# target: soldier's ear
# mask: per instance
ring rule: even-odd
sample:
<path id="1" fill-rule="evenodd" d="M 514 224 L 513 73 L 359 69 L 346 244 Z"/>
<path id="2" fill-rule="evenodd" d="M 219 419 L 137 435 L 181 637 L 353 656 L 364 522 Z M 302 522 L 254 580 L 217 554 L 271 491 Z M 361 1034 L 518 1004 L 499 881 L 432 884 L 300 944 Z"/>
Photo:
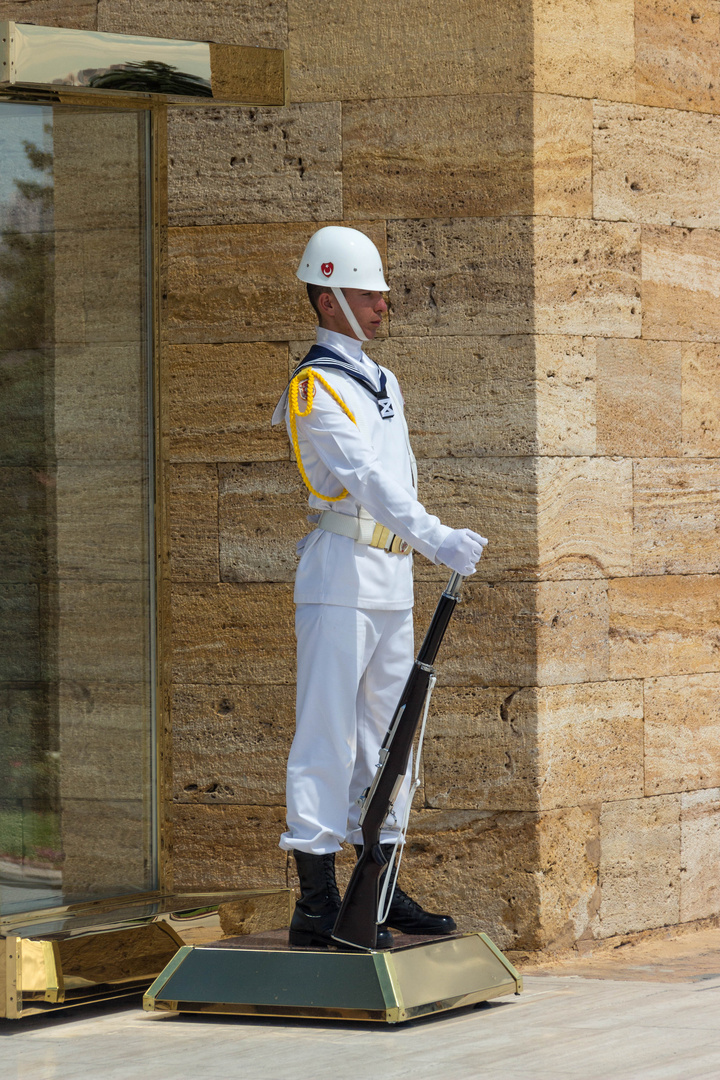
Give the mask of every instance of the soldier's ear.
<path id="1" fill-rule="evenodd" d="M 332 293 L 326 292 L 322 292 L 319 296 L 317 301 L 320 311 L 329 315 L 336 315 L 336 303 Z"/>

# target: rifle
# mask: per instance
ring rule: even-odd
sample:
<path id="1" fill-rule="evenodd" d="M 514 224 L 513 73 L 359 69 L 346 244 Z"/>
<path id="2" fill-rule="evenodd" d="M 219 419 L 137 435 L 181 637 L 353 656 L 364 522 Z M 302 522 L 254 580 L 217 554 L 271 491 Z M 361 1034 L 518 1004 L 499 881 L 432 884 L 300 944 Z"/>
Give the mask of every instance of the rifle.
<path id="1" fill-rule="evenodd" d="M 415 660 L 382 745 L 378 767 L 372 784 L 364 795 L 360 823 L 363 839 L 363 850 L 355 866 L 333 929 L 332 937 L 339 942 L 370 950 L 376 947 L 380 878 L 388 863 L 380 845 L 381 831 L 404 780 L 414 739 L 423 711 L 427 709 L 435 678 L 433 664 L 455 606 L 459 601 L 463 576 L 453 572 L 439 601 L 426 636 Z"/>

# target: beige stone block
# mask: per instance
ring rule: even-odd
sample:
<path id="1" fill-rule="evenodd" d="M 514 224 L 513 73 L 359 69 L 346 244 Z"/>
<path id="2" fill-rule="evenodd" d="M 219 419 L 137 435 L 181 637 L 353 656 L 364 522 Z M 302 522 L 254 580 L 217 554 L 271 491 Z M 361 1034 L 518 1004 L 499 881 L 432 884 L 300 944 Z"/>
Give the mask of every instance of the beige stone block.
<path id="1" fill-rule="evenodd" d="M 533 213 L 542 215 L 564 217 L 590 217 L 592 213 L 592 102 L 569 96 L 564 86 L 559 95 L 536 93 L 533 97 L 533 134 L 534 146 L 533 169 Z"/>
<path id="2" fill-rule="evenodd" d="M 500 217 L 511 214 L 547 213 L 591 216 L 591 106 L 586 102 L 552 96 L 491 94 L 423 97 L 350 102 L 343 106 L 343 201 L 346 218 Z"/>
<path id="3" fill-rule="evenodd" d="M 438 655 L 439 684 L 445 686 L 498 686 L 529 685 L 535 681 L 536 663 L 535 639 L 538 621 L 535 610 L 536 586 L 529 583 L 514 583 L 490 584 L 470 582 L 463 587 L 463 602 L 456 607 Z M 415 609 L 416 645 L 421 643 L 450 572 L 443 569 L 438 581 L 432 583 L 420 582 L 415 586 Z"/>
<path id="4" fill-rule="evenodd" d="M 515 458 L 445 459 L 419 462 L 419 491 L 429 510 L 451 527 L 473 527 L 490 541 L 476 572 L 479 577 L 497 581 L 502 578 L 531 579 L 538 577 L 571 579 L 631 573 L 632 562 L 632 462 L 592 458 Z"/>
<path id="5" fill-rule="evenodd" d="M 720 341 L 720 234 L 715 231 L 700 229 L 689 230 L 677 227 L 647 226 L 642 229 L 642 263 L 643 337 L 663 340 Z"/>
<path id="6" fill-rule="evenodd" d="M 632 463 L 626 460 L 594 458 L 544 458 L 537 460 L 537 574 L 554 579 L 574 579 L 586 577 L 608 577 L 629 574 L 632 568 L 633 506 Z"/>
<path id="7" fill-rule="evenodd" d="M 284 425 L 271 428 L 272 413 L 288 381 L 287 345 L 278 343 L 254 342 L 216 345 L 172 346 L 168 349 L 169 373 L 168 437 L 170 457 L 175 461 L 245 461 L 289 458 L 289 447 Z"/>
<path id="8" fill-rule="evenodd" d="M 716 787 L 708 790 L 682 794 L 681 833 L 680 921 L 684 922 L 718 916 L 720 912 L 720 884 L 717 871 L 717 853 L 720 847 L 720 790 Z"/>
<path id="9" fill-rule="evenodd" d="M 633 573 L 637 575 L 711 573 L 720 569 L 718 542 L 720 531 L 720 462 L 714 460 L 664 459 L 646 459 L 635 463 L 633 473 L 634 500 Z"/>
<path id="10" fill-rule="evenodd" d="M 485 930 L 502 949 L 531 949 L 570 946 L 586 927 L 595 899 L 597 868 L 597 813 L 590 808 L 544 812 L 544 814 L 455 810 L 425 810 L 413 815 L 403 868 L 413 894 L 430 910 L 452 911 L 461 930 Z"/>
<path id="11" fill-rule="evenodd" d="M 700 0 L 689 5 L 679 0 L 635 0 L 636 100 L 641 103 L 668 108 L 691 109 L 713 113 L 718 111 L 720 104 L 718 91 L 717 72 L 720 59 L 720 11 L 717 0 Z"/>
<path id="12" fill-rule="evenodd" d="M 535 394 L 536 453 L 552 455 L 593 455 L 596 451 L 596 342 L 594 338 L 568 337 L 557 335 L 537 335 L 534 339 L 536 375 Z"/>
<path id="13" fill-rule="evenodd" d="M 601 844 L 600 877 L 601 899 L 597 936 L 604 937 L 678 923 L 680 916 L 680 825 L 681 795 L 662 795 L 654 797 L 606 803 L 602 808 L 600 822 L 600 840 Z"/>
<path id="14" fill-rule="evenodd" d="M 349 102 L 343 106 L 343 199 L 346 218 L 498 217 L 511 214 L 528 214 L 533 212 L 533 108 L 531 95 L 467 95 L 457 96 L 415 97 Z"/>
<path id="15" fill-rule="evenodd" d="M 388 222 L 388 266 L 394 288 L 390 318 L 390 336 L 497 334 L 523 334 L 533 330 L 533 283 L 532 260 L 534 245 L 532 220 L 524 217 L 503 219 L 426 219 Z"/>
<path id="16" fill-rule="evenodd" d="M 98 0 L 98 31 L 226 43 L 262 47 L 287 48 L 287 26 L 286 3 L 282 0 L 264 0 L 260 4 L 253 0 L 205 0 L 199 5 L 193 0 Z"/>
<path id="17" fill-rule="evenodd" d="M 134 462 L 80 464 L 59 461 L 55 471 L 56 509 L 55 559 L 57 576 L 64 582 L 130 581 L 145 583 L 147 579 L 150 496 L 144 463 Z"/>
<path id="18" fill-rule="evenodd" d="M 597 341 L 597 451 L 604 454 L 641 457 L 676 454 L 680 448 L 681 426 L 681 346 L 674 342 L 619 339 L 602 339 Z"/>
<path id="19" fill-rule="evenodd" d="M 97 0 L 0 0 L 0 19 L 24 23 L 33 23 L 44 26 L 56 26 L 69 29 L 90 30 L 97 30 Z"/>
<path id="20" fill-rule="evenodd" d="M 141 181 L 144 164 L 142 157 L 146 116 L 145 112 L 111 110 L 79 111 L 69 110 L 55 110 L 52 123 L 53 221 L 55 230 L 120 229 L 141 230 L 144 204 Z"/>
<path id="21" fill-rule="evenodd" d="M 150 735 L 150 686 L 140 684 L 112 684 L 62 681 L 59 686 L 57 699 L 59 748 L 59 792 L 62 800 L 92 800 L 102 803 L 113 800 L 142 802 L 143 798 L 150 801 L 150 762 L 152 750 Z"/>
<path id="22" fill-rule="evenodd" d="M 720 577 L 715 575 L 679 576 L 666 575 L 660 577 L 622 578 L 609 582 L 608 594 L 610 613 L 609 641 L 611 677 L 615 679 L 686 674 L 720 670 Z"/>
<path id="23" fill-rule="evenodd" d="M 78 231 L 63 231 L 55 234 L 55 342 L 60 345 L 116 344 L 122 342 L 142 342 L 144 331 L 143 235 L 140 229 L 103 228 Z"/>
<path id="24" fill-rule="evenodd" d="M 538 940 L 540 947 L 557 950 L 571 948 L 581 936 L 589 936 L 596 923 L 600 896 L 598 885 L 598 874 L 600 854 L 600 813 L 596 804 L 546 811 L 539 815 L 539 857 L 536 872 L 539 876 L 539 927 Z"/>
<path id="25" fill-rule="evenodd" d="M 590 454 L 595 452 L 595 340 L 545 335 L 389 338 L 365 348 L 372 357 L 395 372 L 402 386 L 413 448 L 418 458 L 504 456 L 543 454 Z"/>
<path id="26" fill-rule="evenodd" d="M 404 288 L 394 295 L 390 321 L 391 335 L 518 334 L 534 330 L 540 333 L 623 336 L 640 336 L 640 229 L 630 224 L 544 218 L 466 219 L 432 219 L 388 222 L 388 257 L 392 280 Z"/>
<path id="27" fill-rule="evenodd" d="M 539 4 L 533 4 L 534 34 L 534 56 L 535 90 L 587 98 L 605 97 L 634 101 L 634 0 L 589 0 L 580 4 L 573 0 L 544 0 Z"/>
<path id="28" fill-rule="evenodd" d="M 283 584 L 223 584 L 213 586 L 177 585 L 173 594 L 173 681 L 180 683 L 222 685 L 230 683 L 247 685 L 295 683 L 295 663 L 294 616 L 291 586 Z"/>
<path id="29" fill-rule="evenodd" d="M 528 811 L 553 809 L 626 798 L 640 798 L 643 793 L 643 689 L 640 681 L 514 689 L 477 687 L 440 688 L 433 699 L 433 717 L 426 737 L 425 764 L 426 806 L 437 808 Z"/>
<path id="30" fill-rule="evenodd" d="M 531 336 L 503 337 L 393 337 L 369 344 L 365 349 L 377 362 L 391 369 L 398 377 L 405 400 L 405 411 L 414 452 L 418 458 L 469 458 L 490 455 L 496 457 L 532 454 L 535 448 L 536 402 L 534 342 Z M 434 490 L 425 490 L 425 497 L 431 502 Z"/>
<path id="31" fill-rule="evenodd" d="M 116 897 L 132 891 L 145 892 L 152 888 L 150 852 L 150 823 L 148 810 L 140 800 L 113 800 L 86 798 L 63 799 L 61 806 L 61 834 L 64 857 L 62 864 L 63 893 L 68 902 L 85 901 L 89 898 Z"/>
<path id="32" fill-rule="evenodd" d="M 477 569 L 477 577 L 492 580 L 506 578 L 526 580 L 537 575 L 536 465 L 532 458 L 501 458 L 448 458 L 418 462 L 418 482 L 419 496 L 428 510 L 438 516 L 443 523 L 454 528 L 466 527 L 474 529 L 490 540 Z M 423 565 L 419 569 L 419 575 L 428 568 Z"/>
<path id="33" fill-rule="evenodd" d="M 535 677 L 523 685 L 535 684 L 540 686 L 603 681 L 609 677 L 608 664 L 608 586 L 605 580 L 548 581 L 537 584 L 535 598 L 536 625 L 535 654 Z"/>
<path id="34" fill-rule="evenodd" d="M 220 905 L 218 912 L 224 937 L 231 937 L 264 932 L 263 931 L 288 927 L 294 908 L 294 897 L 288 891 L 250 897 Z"/>
<path id="35" fill-rule="evenodd" d="M 168 325 L 169 339 L 176 343 L 192 343 L 299 339 L 313 335 L 316 321 L 304 287 L 295 276 L 299 259 L 310 236 L 326 222 L 288 223 L 277 224 L 195 227 L 169 230 Z M 385 248 L 385 222 L 357 222 L 354 226 L 365 232 L 384 254 Z"/>
<path id="36" fill-rule="evenodd" d="M 518 695 L 527 693 L 511 687 L 457 686 L 439 685 L 433 696 L 424 747 L 425 806 L 436 809 L 537 810 L 537 740 L 532 718 L 518 711 L 515 705 Z"/>
<path id="37" fill-rule="evenodd" d="M 173 755 L 173 794 L 176 802 L 185 803 L 263 805 L 282 806 L 285 799 L 285 766 L 294 731 L 295 685 L 251 686 L 222 686 L 174 685 L 172 692 Z"/>
<path id="38" fill-rule="evenodd" d="M 55 350 L 55 402 L 54 417 L 56 453 L 59 459 L 78 461 L 107 461 L 136 460 L 147 455 L 146 391 L 144 373 L 144 345 L 139 341 L 120 344 L 95 343 L 87 346 L 57 346 Z"/>
<path id="39" fill-rule="evenodd" d="M 641 330 L 640 274 L 640 229 L 636 226 L 622 223 L 569 219 L 538 218 L 535 223 L 533 252 L 535 269 L 534 326 L 538 333 L 592 335 L 607 337 L 639 337 Z"/>
<path id="40" fill-rule="evenodd" d="M 432 911 L 445 911 L 453 915 L 461 931 L 485 930 L 500 948 L 532 947 L 538 937 L 538 887 L 535 875 L 538 859 L 537 815 L 529 813 L 500 813 L 466 810 L 425 810 L 413 813 L 400 878 L 401 882 L 423 906 Z"/>
<path id="41" fill-rule="evenodd" d="M 232 224 L 257 222 L 306 221 L 340 218 L 343 214 L 342 184 L 341 109 L 340 102 L 298 104 L 284 107 L 170 109 L 168 117 L 168 182 L 169 224 L 175 226 Z"/>
<path id="42" fill-rule="evenodd" d="M 295 462 L 266 462 L 219 466 L 220 487 L 218 516 L 220 547 L 220 575 L 222 581 L 293 581 L 297 565 L 296 544 L 311 528 L 306 519 L 307 509 L 305 489 Z"/>
<path id="43" fill-rule="evenodd" d="M 441 686 L 512 686 L 547 685 L 603 680 L 608 677 L 608 624 L 607 585 L 604 581 L 476 583 L 470 580 L 463 589 L 463 602 L 456 609 L 444 639 L 438 659 Z M 422 582 L 416 586 L 415 625 L 418 645 L 428 626 L 443 587 L 438 583 Z"/>
<path id="44" fill-rule="evenodd" d="M 720 347 L 713 344 L 702 344 L 688 343 L 682 345 L 682 452 L 694 456 L 720 457 Z"/>
<path id="45" fill-rule="evenodd" d="M 150 677 L 148 670 L 149 592 L 147 581 L 90 583 L 61 580 L 57 588 L 57 662 L 60 679 L 82 683 L 147 683 Z"/>
<path id="46" fill-rule="evenodd" d="M 645 682 L 645 790 L 648 795 L 681 792 L 717 786 L 720 782 L 720 742 L 717 719 L 720 708 L 720 675 L 711 673 L 685 676 L 652 678 Z"/>
<path id="47" fill-rule="evenodd" d="M 517 709 L 518 721 L 532 724 L 534 713 L 538 751 L 537 771 L 539 804 L 541 810 L 643 797 L 643 687 L 640 681 L 595 683 L 523 689 L 509 708 L 510 715 Z"/>
<path id="48" fill-rule="evenodd" d="M 219 582 L 218 478 L 217 467 L 212 464 L 168 464 L 166 474 L 168 489 L 167 504 L 170 532 L 171 574 L 174 581 Z"/>
<path id="49" fill-rule="evenodd" d="M 720 226 L 720 179 L 715 165 L 720 149 L 720 120 L 697 113 L 608 102 L 596 102 L 594 106 L 593 165 L 593 216 L 597 218 L 631 221 L 651 224 L 714 228 Z"/>
<path id="50" fill-rule="evenodd" d="M 397 0 L 390 8 L 379 0 L 350 0 L 341 7 L 330 6 L 321 0 L 288 0 L 292 100 L 305 101 L 349 100 L 500 92 L 532 88 L 532 25 L 528 6 L 520 0 L 489 0 L 479 8 L 472 0 L 459 0 L 451 7 L 419 6 L 412 0 Z"/>
<path id="51" fill-rule="evenodd" d="M 230 805 L 181 805 L 175 805 L 173 816 L 174 844 L 174 882 L 176 888 L 208 890 L 230 888 L 252 889 L 268 886 L 282 888 L 286 886 L 286 854 L 278 848 L 279 838 L 285 827 L 285 807 L 250 807 Z"/>

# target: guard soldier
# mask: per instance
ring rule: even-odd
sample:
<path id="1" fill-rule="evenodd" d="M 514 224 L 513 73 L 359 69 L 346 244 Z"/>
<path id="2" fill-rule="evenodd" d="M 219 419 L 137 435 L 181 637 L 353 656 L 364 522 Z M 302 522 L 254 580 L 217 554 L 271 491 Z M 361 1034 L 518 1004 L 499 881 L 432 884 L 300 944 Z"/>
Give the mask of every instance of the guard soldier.
<path id="1" fill-rule="evenodd" d="M 349 227 L 322 227 L 308 242 L 297 273 L 318 316 L 317 341 L 296 371 L 273 416 L 273 425 L 285 420 L 308 493 L 314 530 L 300 542 L 295 588 L 297 652 L 297 697 L 296 730 L 287 765 L 287 829 L 280 841 L 281 848 L 293 851 L 302 892 L 289 928 L 291 945 L 328 945 L 340 903 L 333 862 L 344 841 L 361 845 L 358 799 L 373 779 L 380 747 L 414 659 L 412 549 L 465 576 L 473 573 L 487 540 L 469 529 L 452 530 L 426 511 L 416 496 L 417 477 L 398 380 L 363 353 L 362 342 L 375 338 L 387 308 L 383 293 L 387 291 L 380 253 L 365 234 Z M 451 916 L 429 913 L 396 886 L 386 925 L 378 929 L 378 948 L 392 945 L 391 927 L 407 933 L 443 934 L 456 930 Z M 410 783 L 409 771 L 380 842 L 395 845 Z"/>

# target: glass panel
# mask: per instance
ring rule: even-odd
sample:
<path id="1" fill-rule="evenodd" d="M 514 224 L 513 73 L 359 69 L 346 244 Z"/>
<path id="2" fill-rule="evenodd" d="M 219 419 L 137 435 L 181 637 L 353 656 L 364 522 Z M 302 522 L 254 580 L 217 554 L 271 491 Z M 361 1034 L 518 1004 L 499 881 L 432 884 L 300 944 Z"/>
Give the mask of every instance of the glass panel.
<path id="1" fill-rule="evenodd" d="M 0 912 L 4 914 L 150 889 L 155 886 L 153 807 L 151 465 L 148 412 L 148 113 L 0 103 L 0 771 Z"/>

